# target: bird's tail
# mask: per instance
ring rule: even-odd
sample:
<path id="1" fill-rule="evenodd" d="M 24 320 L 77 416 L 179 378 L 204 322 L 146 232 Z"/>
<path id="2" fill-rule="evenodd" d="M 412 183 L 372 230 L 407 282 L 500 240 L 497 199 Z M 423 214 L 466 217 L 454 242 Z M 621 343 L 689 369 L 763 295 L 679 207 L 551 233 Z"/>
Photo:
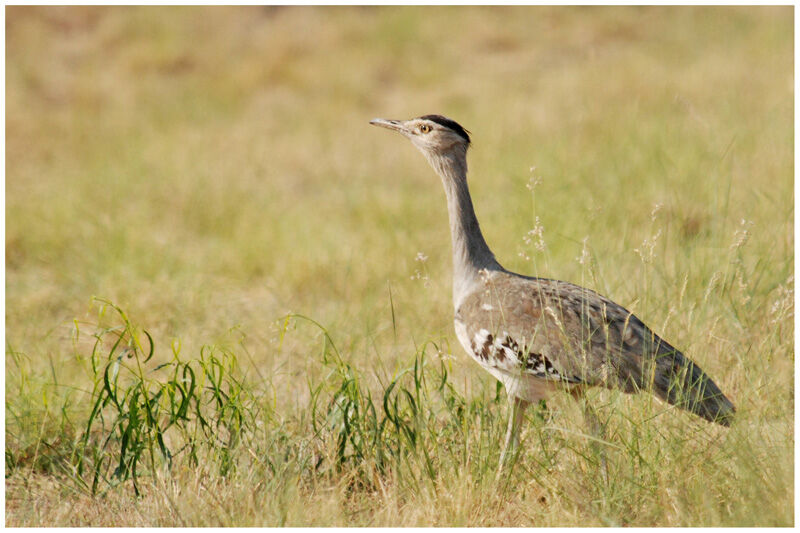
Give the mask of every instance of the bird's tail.
<path id="1" fill-rule="evenodd" d="M 719 388 L 702 369 L 675 349 L 666 353 L 662 352 L 656 357 L 653 375 L 653 391 L 660 399 L 696 414 L 707 420 L 725 426 L 730 426 L 732 420 L 736 410 L 732 402 L 723 394 Z"/>

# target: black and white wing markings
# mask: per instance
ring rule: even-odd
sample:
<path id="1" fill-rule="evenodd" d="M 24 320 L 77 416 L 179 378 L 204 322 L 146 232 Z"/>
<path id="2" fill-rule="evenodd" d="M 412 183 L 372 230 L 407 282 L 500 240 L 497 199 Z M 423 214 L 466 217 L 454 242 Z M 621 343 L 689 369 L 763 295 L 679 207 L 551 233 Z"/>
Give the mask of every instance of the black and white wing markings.
<path id="1" fill-rule="evenodd" d="M 543 379 L 568 383 L 582 383 L 581 379 L 575 376 L 570 376 L 561 372 L 553 365 L 551 361 L 541 354 L 530 352 L 526 346 L 522 346 L 505 331 L 496 336 L 485 329 L 481 329 L 472 337 L 470 345 L 472 353 L 483 364 L 511 371 L 517 371 L 522 370 L 523 374 Z"/>

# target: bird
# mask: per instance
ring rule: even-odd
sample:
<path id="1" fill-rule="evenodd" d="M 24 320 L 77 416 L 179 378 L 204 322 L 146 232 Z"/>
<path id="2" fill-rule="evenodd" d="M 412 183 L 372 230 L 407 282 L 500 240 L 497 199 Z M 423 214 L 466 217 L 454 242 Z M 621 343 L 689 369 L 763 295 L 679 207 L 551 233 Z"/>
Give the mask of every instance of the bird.
<path id="1" fill-rule="evenodd" d="M 407 120 L 373 119 L 369 123 L 404 135 L 422 153 L 441 179 L 446 196 L 452 242 L 454 327 L 459 343 L 476 362 L 504 385 L 510 408 L 505 439 L 499 462 L 501 471 L 508 454 L 516 451 L 526 408 L 531 404 L 539 405 L 558 391 L 566 391 L 582 401 L 587 420 L 596 432 L 599 423 L 583 392 L 592 387 L 618 389 L 625 393 L 650 392 L 660 399 L 722 426 L 730 426 L 736 411 L 735 406 L 699 366 L 656 334 L 637 317 L 622 306 L 592 290 L 569 282 L 514 273 L 501 266 L 490 249 L 480 229 L 467 183 L 467 152 L 471 144 L 470 133 L 456 121 L 436 113 Z"/>

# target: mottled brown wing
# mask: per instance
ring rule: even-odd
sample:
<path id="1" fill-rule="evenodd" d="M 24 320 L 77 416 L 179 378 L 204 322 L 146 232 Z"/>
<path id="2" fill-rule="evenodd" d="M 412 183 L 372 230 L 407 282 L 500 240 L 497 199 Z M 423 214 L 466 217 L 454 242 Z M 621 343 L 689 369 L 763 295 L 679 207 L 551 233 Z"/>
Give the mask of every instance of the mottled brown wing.
<path id="1" fill-rule="evenodd" d="M 486 278 L 482 287 L 464 300 L 457 313 L 468 327 L 468 335 L 478 341 L 489 334 L 495 339 L 509 339 L 519 351 L 518 360 L 486 361 L 498 367 L 516 366 L 519 371 L 547 377 L 552 373 L 556 379 L 617 388 L 631 392 L 643 386 L 643 376 L 653 374 L 652 364 L 660 355 L 669 356 L 677 363 L 682 363 L 683 355 L 657 336 L 629 311 L 592 291 L 566 282 L 534 278 L 529 278 L 497 272 Z M 535 372 L 540 361 L 555 372 Z"/>

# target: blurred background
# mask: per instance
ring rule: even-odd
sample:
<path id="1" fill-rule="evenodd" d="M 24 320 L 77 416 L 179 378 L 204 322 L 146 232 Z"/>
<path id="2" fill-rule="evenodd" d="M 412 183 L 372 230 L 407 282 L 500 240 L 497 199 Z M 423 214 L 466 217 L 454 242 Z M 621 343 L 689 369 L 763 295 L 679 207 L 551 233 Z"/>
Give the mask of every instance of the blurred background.
<path id="1" fill-rule="evenodd" d="M 470 185 L 483 232 L 501 263 L 511 270 L 568 280 L 594 288 L 630 309 L 698 361 L 746 411 L 788 420 L 793 366 L 793 7 L 686 8 L 682 7 L 423 7 L 10 7 L 6 10 L 6 404 L 18 421 L 43 408 L 39 399 L 82 394 L 61 387 L 84 379 L 72 340 L 76 324 L 97 321 L 93 295 L 116 302 L 164 348 L 177 339 L 188 354 L 236 329 L 247 336 L 253 364 L 273 376 L 286 376 L 283 401 L 291 404 L 308 392 L 303 376 L 316 372 L 303 336 L 279 346 L 277 322 L 287 311 L 305 314 L 325 325 L 351 360 L 392 370 L 426 339 L 445 339 L 461 363 L 454 373 L 465 387 L 494 385 L 456 347 L 452 331 L 450 244 L 443 190 L 425 160 L 403 139 L 368 125 L 372 117 L 401 118 L 439 112 L 471 130 Z M 542 227 L 544 250 L 525 236 Z M 765 392 L 763 397 L 744 395 L 747 386 Z M 25 431 L 16 427 L 11 438 L 24 441 Z"/>
<path id="2" fill-rule="evenodd" d="M 633 263 L 655 203 L 663 206 L 662 217 L 693 246 L 714 231 L 734 232 L 741 219 L 759 220 L 752 233 L 783 260 L 791 256 L 792 186 L 792 24 L 790 8 L 333 8 L 9 7 L 7 11 L 6 236 L 7 335 L 10 343 L 31 349 L 52 329 L 84 313 L 92 295 L 108 297 L 169 334 L 189 337 L 236 323 L 260 324 L 287 310 L 304 311 L 326 322 L 368 320 L 376 306 L 386 305 L 388 283 L 411 298 L 417 253 L 424 252 L 432 284 L 420 310 L 431 332 L 449 325 L 449 243 L 443 194 L 437 178 L 409 145 L 367 125 L 372 117 L 407 118 L 427 113 L 445 113 L 472 131 L 471 184 L 479 218 L 498 257 L 508 268 L 527 269 L 517 250 L 535 218 L 527 188 L 532 166 L 540 177 L 535 212 L 545 228 L 551 256 L 545 274 L 575 279 L 582 238 L 588 237 L 603 268 L 603 289 L 619 298 L 634 296 L 623 286 L 629 277 L 609 278 L 620 262 Z"/>

